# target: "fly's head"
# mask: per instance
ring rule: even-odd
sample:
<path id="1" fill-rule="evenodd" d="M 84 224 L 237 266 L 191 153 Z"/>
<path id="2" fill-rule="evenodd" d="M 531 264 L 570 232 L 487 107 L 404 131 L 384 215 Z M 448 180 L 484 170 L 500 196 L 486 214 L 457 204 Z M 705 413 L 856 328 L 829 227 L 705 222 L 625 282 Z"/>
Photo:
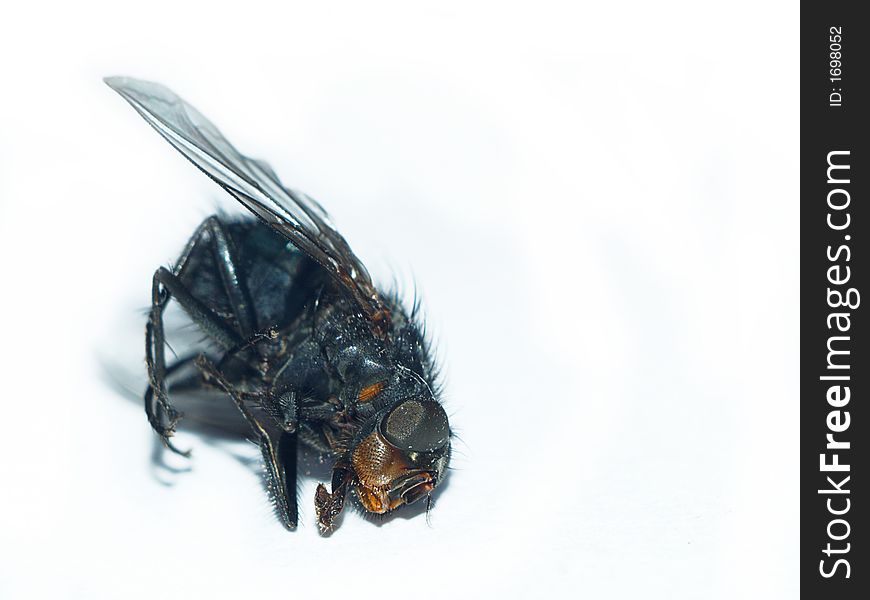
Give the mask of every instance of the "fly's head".
<path id="1" fill-rule="evenodd" d="M 399 402 L 379 417 L 374 428 L 350 448 L 344 465 L 333 473 L 333 494 L 327 494 L 322 485 L 316 500 L 321 527 L 329 528 L 340 507 L 336 493 L 344 481 L 346 486 L 352 485 L 364 509 L 370 513 L 383 514 L 427 497 L 444 478 L 450 454 L 450 431 L 447 416 L 442 406 L 433 399 L 410 398 Z"/>
<path id="2" fill-rule="evenodd" d="M 351 464 L 356 475 L 356 492 L 364 508 L 369 512 L 383 514 L 406 504 L 411 504 L 429 495 L 443 478 L 449 458 L 450 434 L 447 416 L 442 406 L 434 400 L 407 399 L 399 403 L 381 417 L 375 429 L 363 439 L 351 452 Z"/>

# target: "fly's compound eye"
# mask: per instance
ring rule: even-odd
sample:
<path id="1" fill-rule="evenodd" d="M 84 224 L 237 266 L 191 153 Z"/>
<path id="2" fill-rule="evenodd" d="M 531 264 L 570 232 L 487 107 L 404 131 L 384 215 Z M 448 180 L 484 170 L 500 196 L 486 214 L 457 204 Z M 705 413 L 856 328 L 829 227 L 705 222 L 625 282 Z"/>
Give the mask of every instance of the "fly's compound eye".
<path id="1" fill-rule="evenodd" d="M 380 432 L 388 442 L 397 448 L 408 451 L 430 453 L 442 448 L 449 442 L 449 428 L 447 416 L 441 405 L 431 400 L 422 401 L 413 399 L 402 402 L 392 409 L 381 422 L 379 428 Z"/>

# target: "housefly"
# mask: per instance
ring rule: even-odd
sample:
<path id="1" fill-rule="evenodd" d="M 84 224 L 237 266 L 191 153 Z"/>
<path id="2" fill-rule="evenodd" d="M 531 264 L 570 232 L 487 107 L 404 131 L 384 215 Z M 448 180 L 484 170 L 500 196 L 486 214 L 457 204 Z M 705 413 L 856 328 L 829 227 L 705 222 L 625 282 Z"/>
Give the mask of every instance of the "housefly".
<path id="1" fill-rule="evenodd" d="M 122 77 L 105 79 L 164 139 L 253 214 L 244 216 L 211 215 L 196 229 L 173 266 L 154 272 L 145 344 L 148 386 L 144 399 L 148 421 L 167 448 L 184 455 L 171 441 L 182 414 L 172 398 L 198 393 L 209 396 L 215 416 L 226 405 L 237 409 L 263 453 L 268 486 L 281 520 L 287 528 L 296 528 L 298 517 L 296 492 L 297 452 L 300 443 L 332 459 L 330 489 L 319 483 L 314 498 L 317 521 L 323 530 L 332 528 L 349 495 L 354 495 L 366 512 L 382 514 L 426 498 L 430 503 L 433 490 L 444 478 L 451 450 L 448 418 L 438 399 L 435 370 L 416 310 L 405 308 L 397 296 L 380 290 L 320 205 L 310 197 L 284 186 L 268 164 L 242 155 L 201 113 L 163 85 Z M 190 355 L 167 364 L 164 311 L 173 299 L 205 337 Z"/>

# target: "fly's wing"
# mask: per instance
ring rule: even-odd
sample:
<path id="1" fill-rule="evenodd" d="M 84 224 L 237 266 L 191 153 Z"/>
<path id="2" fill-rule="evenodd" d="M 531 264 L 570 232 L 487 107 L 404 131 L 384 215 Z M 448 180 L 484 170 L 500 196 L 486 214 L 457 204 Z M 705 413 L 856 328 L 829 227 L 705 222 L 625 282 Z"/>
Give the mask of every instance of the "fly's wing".
<path id="1" fill-rule="evenodd" d="M 353 253 L 345 240 L 332 225 L 326 212 L 316 201 L 301 193 L 285 188 L 269 165 L 262 161 L 244 156 L 226 139 L 216 127 L 197 110 L 169 89 L 159 84 L 123 77 L 110 77 L 103 80 L 117 92 L 163 137 L 197 167 L 257 216 L 323 267 L 358 306 L 371 325 L 373 333 L 384 338 L 389 325 L 389 311 L 376 289 L 365 267 Z"/>

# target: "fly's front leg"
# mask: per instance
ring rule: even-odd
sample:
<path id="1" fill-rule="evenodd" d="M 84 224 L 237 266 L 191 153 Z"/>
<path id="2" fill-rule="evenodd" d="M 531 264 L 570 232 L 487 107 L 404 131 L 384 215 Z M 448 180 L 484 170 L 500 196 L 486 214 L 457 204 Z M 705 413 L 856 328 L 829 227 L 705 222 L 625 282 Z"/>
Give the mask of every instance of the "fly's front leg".
<path id="1" fill-rule="evenodd" d="M 299 405 L 297 400 L 298 394 L 292 390 L 286 390 L 276 396 L 270 391 L 262 402 L 262 406 L 269 414 L 282 430 L 288 433 L 295 433 L 299 424 Z"/>
<path id="2" fill-rule="evenodd" d="M 246 402 L 246 398 L 251 396 L 235 389 L 212 362 L 202 355 L 195 360 L 206 381 L 215 383 L 230 396 L 254 432 L 266 465 L 268 482 L 279 516 L 286 527 L 291 529 L 297 527 L 298 511 L 296 493 L 297 467 L 297 433 L 270 428 L 253 413 Z"/>
<path id="3" fill-rule="evenodd" d="M 307 432 L 305 427 L 299 429 L 300 422 L 310 425 L 312 423 L 330 424 L 335 422 L 339 411 L 335 403 L 327 401 L 320 401 L 310 398 L 300 399 L 300 395 L 292 389 L 285 389 L 278 393 L 270 390 L 260 401 L 260 405 L 282 431 L 278 448 L 280 454 L 283 450 L 283 441 L 293 436 L 293 464 L 295 469 L 295 455 L 297 431 Z M 353 471 L 346 460 L 340 460 L 333 469 L 332 482 L 332 493 L 328 492 L 323 483 L 318 486 L 315 497 L 315 507 L 318 521 L 322 534 L 333 527 L 335 520 L 342 511 L 347 494 L 353 481 Z M 282 458 L 285 469 L 289 466 L 289 458 Z M 329 446 L 336 447 L 336 441 L 329 441 Z M 330 431 L 330 427 L 325 427 L 323 432 Z M 264 450 L 264 457 L 270 454 Z"/>
<path id="4" fill-rule="evenodd" d="M 350 462 L 349 452 L 345 454 L 334 464 L 331 481 L 331 493 L 322 482 L 318 485 L 315 495 L 315 508 L 321 533 L 326 533 L 334 527 L 335 521 L 342 511 L 349 491 L 356 481 L 355 474 Z M 328 401 L 315 407 L 311 407 L 311 411 L 323 413 L 323 422 L 327 425 L 321 429 L 330 449 L 334 449 L 344 446 L 341 442 L 339 437 L 344 435 L 348 417 L 347 413 L 335 403 Z"/>
<path id="5" fill-rule="evenodd" d="M 287 388 L 278 393 L 270 389 L 258 402 L 263 409 L 284 432 L 295 433 L 301 421 L 311 422 L 333 422 L 340 411 L 334 403 L 328 401 L 322 402 L 312 398 L 304 397 L 293 389 Z"/>
<path id="6" fill-rule="evenodd" d="M 346 497 L 354 480 L 352 469 L 346 460 L 340 460 L 333 469 L 331 485 L 332 493 L 328 492 L 325 485 L 319 483 L 315 494 L 315 508 L 319 527 L 322 534 L 333 528 L 336 519 L 343 509 Z"/>

